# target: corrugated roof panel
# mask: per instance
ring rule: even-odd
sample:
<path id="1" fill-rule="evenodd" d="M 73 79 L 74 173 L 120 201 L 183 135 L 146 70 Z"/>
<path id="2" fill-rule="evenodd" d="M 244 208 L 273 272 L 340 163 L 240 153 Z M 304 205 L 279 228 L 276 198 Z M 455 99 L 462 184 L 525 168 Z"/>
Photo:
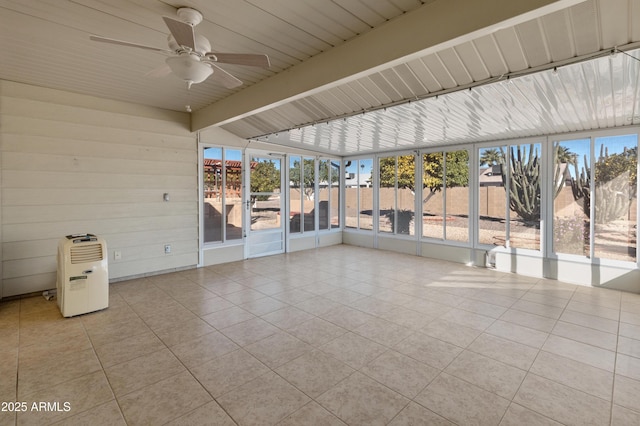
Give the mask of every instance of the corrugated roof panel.
<path id="1" fill-rule="evenodd" d="M 522 45 L 521 45 L 515 28 L 507 28 L 497 31 L 493 34 L 506 64 L 510 72 L 523 70 L 529 67 Z"/>
<path id="2" fill-rule="evenodd" d="M 454 48 L 449 48 L 442 51 L 437 54 L 443 65 L 447 69 L 448 73 L 455 81 L 457 86 L 469 84 L 473 82 L 473 79 L 469 71 Z"/>
<path id="3" fill-rule="evenodd" d="M 525 54 L 528 63 L 530 67 L 535 67 L 540 65 L 549 63 L 551 59 L 545 38 L 544 38 L 541 26 L 541 21 L 538 19 L 520 24 L 516 26 L 516 31 L 518 35 L 519 41 Z"/>
<path id="4" fill-rule="evenodd" d="M 364 88 L 369 94 L 371 94 L 378 103 L 378 105 L 382 105 L 390 103 L 392 100 L 385 92 L 381 90 L 373 80 L 369 77 L 364 77 L 357 80 Z"/>
<path id="5" fill-rule="evenodd" d="M 301 123 L 308 123 L 314 121 L 314 118 L 307 114 L 305 109 L 301 108 L 299 103 L 289 103 L 280 106 L 276 108 L 279 114 L 287 118 L 291 123 L 290 127 L 295 127 Z"/>
<path id="6" fill-rule="evenodd" d="M 590 0 L 578 4 L 568 9 L 572 23 L 571 27 L 573 31 L 573 38 L 577 56 L 600 50 L 602 44 L 600 38 L 601 28 L 597 11 L 596 0 Z"/>
<path id="7" fill-rule="evenodd" d="M 273 132 L 273 126 L 267 121 L 263 119 L 257 115 L 246 117 L 246 121 L 251 125 L 260 131 L 261 134 L 265 134 Z"/>
<path id="8" fill-rule="evenodd" d="M 340 86 L 343 91 L 365 109 L 381 105 L 380 100 L 376 98 L 361 84 L 359 80 L 356 80 L 345 84 Z"/>
<path id="9" fill-rule="evenodd" d="M 316 121 L 322 118 L 321 114 L 313 105 L 308 102 L 308 100 L 303 98 L 303 99 L 298 100 L 291 102 L 292 106 L 299 109 L 301 114 L 305 117 L 309 118 L 308 120 L 300 121 L 299 124 L 306 124 L 310 122 Z"/>
<path id="10" fill-rule="evenodd" d="M 330 115 L 327 117 L 337 116 L 352 112 L 343 102 L 334 95 L 334 89 L 332 89 L 312 95 L 311 98 L 315 100 L 322 105 L 322 106 L 330 111 Z"/>
<path id="11" fill-rule="evenodd" d="M 402 65 L 382 71 L 381 73 L 385 78 L 394 88 L 397 92 L 401 95 L 402 99 L 411 99 L 416 97 L 416 92 L 414 92 L 409 84 L 398 71 L 403 70 L 405 75 L 411 82 L 414 86 L 418 86 L 419 90 L 421 89 L 420 84 L 415 77 L 403 63 Z"/>
<path id="12" fill-rule="evenodd" d="M 509 72 L 509 69 L 493 35 L 487 35 L 472 41 L 484 64 L 492 77 L 497 77 Z"/>
<path id="13" fill-rule="evenodd" d="M 248 138 L 253 136 L 262 134 L 260 130 L 245 120 L 239 120 L 220 126 L 223 129 L 239 136 Z"/>
<path id="14" fill-rule="evenodd" d="M 629 0 L 629 9 L 630 25 L 630 29 L 629 33 L 632 40 L 640 40 L 640 0 Z"/>
<path id="15" fill-rule="evenodd" d="M 578 67 L 568 67 L 562 68 L 557 72 L 562 79 L 564 85 L 568 88 L 571 93 L 571 104 L 576 111 L 576 115 L 580 123 L 587 128 L 599 128 L 598 120 L 596 92 L 592 86 L 593 78 L 587 78 L 590 69 L 593 68 L 586 64 Z"/>
<path id="16" fill-rule="evenodd" d="M 272 132 L 278 131 L 280 129 L 287 129 L 292 127 L 296 124 L 291 119 L 282 114 L 279 109 L 271 109 L 260 113 L 255 115 L 255 117 L 258 117 L 263 123 L 267 123 L 270 127 Z"/>
<path id="17" fill-rule="evenodd" d="M 630 31 L 629 30 L 629 19 L 620 19 L 621 16 L 628 16 L 629 10 L 629 5 L 628 0 L 600 0 L 599 8 L 603 46 L 616 46 L 626 44 L 629 40 Z"/>
<path id="18" fill-rule="evenodd" d="M 376 73 L 369 76 L 369 79 L 375 84 L 379 91 L 383 93 L 385 97 L 391 100 L 391 102 L 395 102 L 399 101 L 403 99 L 402 95 L 396 90 L 394 86 L 389 83 L 382 73 Z"/>
<path id="19" fill-rule="evenodd" d="M 475 44 L 472 42 L 467 42 L 453 48 L 455 51 L 469 74 L 472 81 L 481 81 L 491 77 L 487 64 L 481 58 Z"/>
<path id="20" fill-rule="evenodd" d="M 623 60 L 627 62 L 626 64 L 627 68 L 624 73 L 625 86 L 621 95 L 623 99 L 623 107 L 621 115 L 625 118 L 621 125 L 635 124 L 639 121 L 640 109 L 640 64 L 637 52 L 633 55 L 635 59 L 624 57 Z"/>
<path id="21" fill-rule="evenodd" d="M 420 82 L 412 70 L 408 66 L 407 64 L 402 64 L 394 67 L 394 69 L 398 75 L 407 86 L 410 91 L 412 96 L 408 96 L 408 98 L 414 97 L 418 97 L 429 93 L 425 86 Z"/>
<path id="22" fill-rule="evenodd" d="M 443 63 L 438 54 L 431 54 L 424 57 L 423 61 L 427 67 L 438 83 L 438 85 L 444 88 L 452 88 L 457 86 L 456 80 L 451 74 L 449 70 Z"/>
<path id="23" fill-rule="evenodd" d="M 357 102 L 358 98 L 353 98 L 347 95 L 342 89 L 342 85 L 331 89 L 330 88 L 327 92 L 337 99 L 345 108 L 345 113 L 349 113 L 362 110 L 361 105 Z"/>
<path id="24" fill-rule="evenodd" d="M 435 92 L 440 90 L 443 88 L 428 68 L 422 59 L 419 58 L 408 62 L 407 61 L 407 65 L 416 76 L 424 87 L 426 87 L 429 92 Z"/>
<path id="25" fill-rule="evenodd" d="M 305 102 L 307 107 L 311 110 L 318 113 L 320 119 L 331 117 L 331 112 L 324 104 L 320 102 L 312 96 L 305 97 L 307 98 L 300 99 L 300 102 Z"/>
<path id="26" fill-rule="evenodd" d="M 540 18 L 543 27 L 546 40 L 550 55 L 551 62 L 555 62 L 573 57 L 576 53 L 572 35 L 571 20 L 567 10 L 562 10 Z"/>
<path id="27" fill-rule="evenodd" d="M 551 70 L 441 96 L 366 113 L 314 126 L 314 140 L 303 140 L 310 149 L 337 149 L 336 155 L 350 155 L 370 151 L 385 151 L 443 145 L 464 142 L 474 142 L 535 136 L 601 128 L 632 123 L 640 110 L 640 92 L 638 88 L 640 63 L 620 53 L 615 57 L 605 57 L 589 62 L 562 67 L 555 73 Z M 630 52 L 637 57 L 640 52 Z"/>

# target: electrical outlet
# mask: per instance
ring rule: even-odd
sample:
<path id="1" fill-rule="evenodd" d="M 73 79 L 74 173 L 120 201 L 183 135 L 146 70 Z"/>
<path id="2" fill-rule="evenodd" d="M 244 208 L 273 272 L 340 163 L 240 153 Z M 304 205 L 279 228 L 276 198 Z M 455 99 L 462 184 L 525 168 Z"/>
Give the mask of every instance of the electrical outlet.
<path id="1" fill-rule="evenodd" d="M 121 251 L 114 251 L 114 260 L 120 260 L 122 259 L 122 255 Z"/>
<path id="2" fill-rule="evenodd" d="M 164 250 L 165 254 L 167 254 L 171 253 L 171 245 L 167 244 L 164 246 Z"/>

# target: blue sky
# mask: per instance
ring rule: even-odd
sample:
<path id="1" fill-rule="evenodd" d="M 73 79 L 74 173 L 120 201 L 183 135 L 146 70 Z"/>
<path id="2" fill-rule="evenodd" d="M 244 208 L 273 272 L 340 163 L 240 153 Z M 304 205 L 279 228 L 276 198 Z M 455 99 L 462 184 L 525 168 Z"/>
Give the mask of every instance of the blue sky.
<path id="1" fill-rule="evenodd" d="M 204 148 L 204 158 L 211 159 L 220 159 L 222 156 L 222 148 L 213 147 L 209 148 Z M 226 160 L 242 160 L 242 151 L 233 149 L 226 149 Z"/>
<path id="2" fill-rule="evenodd" d="M 373 159 L 359 159 L 360 168 L 360 172 L 364 174 L 370 174 L 372 170 Z M 352 160 L 350 166 L 346 167 L 346 173 L 356 173 L 358 166 L 358 160 Z"/>

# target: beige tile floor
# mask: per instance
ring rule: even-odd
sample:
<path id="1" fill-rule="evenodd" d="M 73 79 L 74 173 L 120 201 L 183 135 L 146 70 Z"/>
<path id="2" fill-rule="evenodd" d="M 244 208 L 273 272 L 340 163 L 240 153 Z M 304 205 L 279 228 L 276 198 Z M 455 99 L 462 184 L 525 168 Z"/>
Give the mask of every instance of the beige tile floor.
<path id="1" fill-rule="evenodd" d="M 27 402 L 26 413 L 0 412 L 0 425 L 26 424 L 101 425 L 213 425 L 417 425 L 424 424 L 537 425 L 640 425 L 640 295 L 523 277 L 410 256 L 346 246 L 336 246 L 111 284 L 109 309 L 69 319 L 62 318 L 55 304 L 38 296 L 0 303 L 0 402 Z M 61 403 L 58 411 L 33 411 L 33 402 Z"/>

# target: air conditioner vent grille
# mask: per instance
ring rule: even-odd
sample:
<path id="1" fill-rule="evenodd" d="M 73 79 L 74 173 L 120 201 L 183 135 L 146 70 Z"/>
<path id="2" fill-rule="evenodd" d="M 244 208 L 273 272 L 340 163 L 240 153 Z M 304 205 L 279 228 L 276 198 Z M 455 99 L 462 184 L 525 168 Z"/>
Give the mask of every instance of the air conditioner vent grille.
<path id="1" fill-rule="evenodd" d="M 70 248 L 70 258 L 71 264 L 76 264 L 103 260 L 103 255 L 102 244 L 89 244 L 78 246 L 74 246 Z"/>

